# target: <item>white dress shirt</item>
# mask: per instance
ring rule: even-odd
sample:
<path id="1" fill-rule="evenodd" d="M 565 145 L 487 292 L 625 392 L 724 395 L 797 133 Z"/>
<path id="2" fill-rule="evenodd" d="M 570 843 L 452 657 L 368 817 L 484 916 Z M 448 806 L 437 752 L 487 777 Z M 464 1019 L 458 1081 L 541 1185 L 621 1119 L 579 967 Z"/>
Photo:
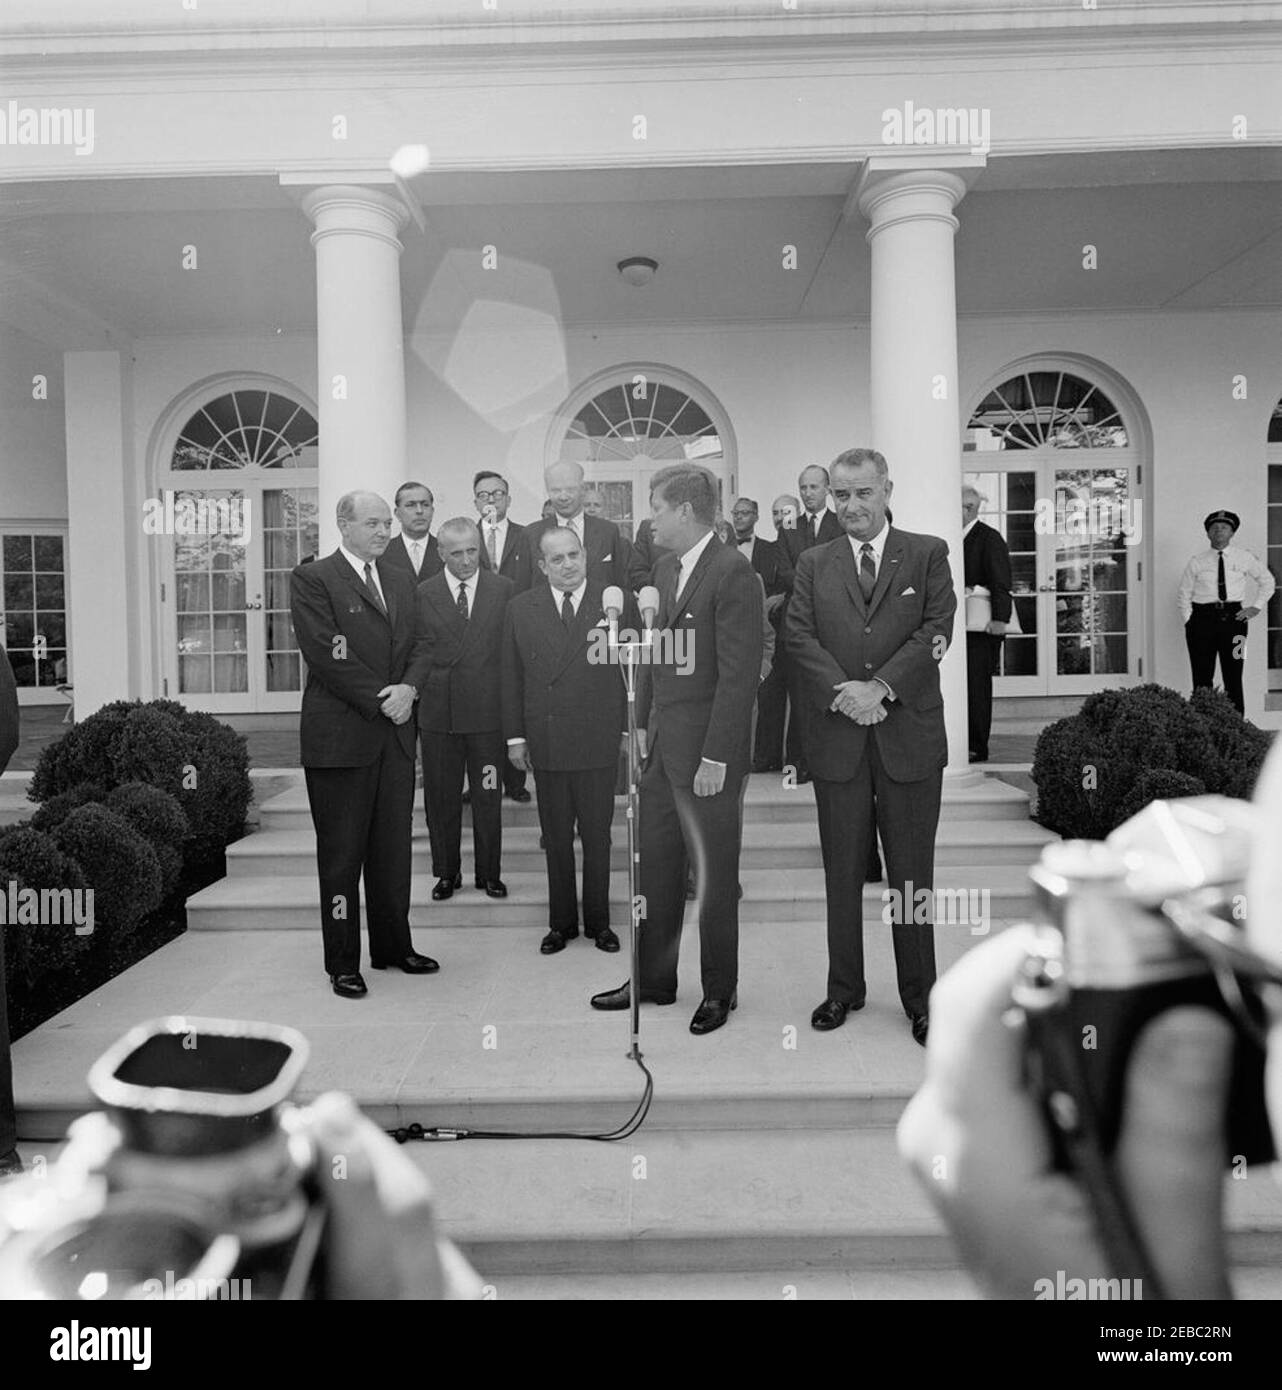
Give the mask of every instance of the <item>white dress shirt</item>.
<path id="1" fill-rule="evenodd" d="M 751 564 L 753 558 L 756 539 L 755 533 L 743 539 L 736 538 L 734 542 L 736 546 L 745 556 Z"/>
<path id="2" fill-rule="evenodd" d="M 675 594 L 677 603 L 694 568 L 715 533 L 709 530 L 704 537 L 681 556 L 678 567 L 678 573 Z"/>
<path id="3" fill-rule="evenodd" d="M 1177 596 L 1181 621 L 1187 623 L 1191 616 L 1193 603 L 1214 603 L 1219 600 L 1218 583 L 1218 556 L 1223 553 L 1227 601 L 1244 601 L 1247 578 L 1253 581 L 1255 596 L 1251 604 L 1243 604 L 1264 609 L 1276 587 L 1273 575 L 1254 553 L 1244 548 L 1229 544 L 1220 552 L 1211 547 L 1195 555 L 1187 564 L 1180 581 Z"/>
<path id="4" fill-rule="evenodd" d="M 584 534 L 585 514 L 581 509 L 573 517 L 564 518 L 555 513 L 553 519 L 555 525 L 573 530 L 582 545 L 584 541 Z"/>
<path id="5" fill-rule="evenodd" d="M 402 532 L 402 539 L 404 543 L 416 576 L 420 574 L 423 560 L 425 556 L 428 539 L 428 535 L 416 540 Z"/>
<path id="6" fill-rule="evenodd" d="M 509 523 L 506 517 L 491 528 L 490 523 L 481 520 L 481 531 L 482 547 L 488 558 L 490 546 L 490 533 L 493 529 L 495 548 L 495 562 L 494 567 L 496 571 L 502 563 L 507 532 Z"/>
<path id="7" fill-rule="evenodd" d="M 457 608 L 459 589 L 466 589 L 467 593 L 469 620 L 474 611 L 479 574 L 479 570 L 466 580 L 462 582 L 447 569 L 444 572 L 453 601 Z"/>
<path id="8" fill-rule="evenodd" d="M 883 520 L 883 524 L 878 533 L 867 542 L 871 547 L 875 573 L 875 577 L 880 577 L 883 553 L 890 529 L 889 524 Z M 862 564 L 862 548 L 865 543 L 847 533 L 854 556 L 856 571 L 858 575 Z M 892 702 L 896 697 L 893 690 L 886 681 L 879 677 L 872 677 L 885 687 Z"/>
<path id="9" fill-rule="evenodd" d="M 340 544 L 339 550 L 356 572 L 363 586 L 365 582 L 365 565 L 369 564 L 373 584 L 385 609 L 387 607 L 378 572 L 376 561 L 365 562 Z"/>

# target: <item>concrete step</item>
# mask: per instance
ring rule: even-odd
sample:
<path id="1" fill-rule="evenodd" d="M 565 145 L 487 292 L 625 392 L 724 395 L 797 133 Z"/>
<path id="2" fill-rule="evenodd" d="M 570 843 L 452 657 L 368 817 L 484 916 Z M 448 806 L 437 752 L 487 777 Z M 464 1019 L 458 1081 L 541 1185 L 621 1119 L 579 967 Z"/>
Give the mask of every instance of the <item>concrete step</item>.
<path id="1" fill-rule="evenodd" d="M 995 822 L 950 820 L 941 823 L 936 840 L 936 866 L 1018 865 L 1026 867 L 1035 862 L 1043 845 L 1058 838 L 1032 821 L 1001 821 Z M 271 830 L 248 836 L 227 848 L 228 877 L 300 876 L 315 872 L 315 836 L 310 824 L 305 829 Z M 780 824 L 746 823 L 741 863 L 754 869 L 823 871 L 817 826 L 799 821 Z M 504 875 L 516 872 L 544 872 L 545 862 L 536 825 L 507 825 L 503 831 L 502 862 Z M 414 859 L 417 872 L 429 875 L 431 868 L 428 835 L 420 820 L 414 832 Z M 627 870 L 626 824 L 620 814 L 613 828 L 612 866 L 617 870 Z"/>
<path id="2" fill-rule="evenodd" d="M 941 821 L 1028 820 L 1028 797 L 1024 792 L 996 779 L 976 777 L 956 786 L 946 778 L 943 790 Z M 814 825 L 816 816 L 812 784 L 786 785 L 779 774 L 753 774 L 745 799 L 745 826 L 756 823 L 774 824 L 804 822 Z M 268 831 L 311 829 L 305 785 L 298 784 L 264 802 L 261 808 L 261 829 Z M 505 799 L 502 807 L 506 826 L 538 826 L 536 803 L 519 804 Z M 616 799 L 616 822 L 622 823 L 621 811 L 625 798 Z M 421 787 L 417 801 L 421 807 Z"/>
<path id="3" fill-rule="evenodd" d="M 227 877 L 187 899 L 187 924 L 193 930 L 315 929 L 319 919 L 319 886 L 314 873 L 279 874 L 265 865 L 262 874 Z M 470 857 L 465 854 L 462 889 L 446 902 L 432 902 L 430 893 L 436 881 L 429 873 L 415 873 L 412 882 L 410 921 L 412 926 L 532 926 L 547 922 L 546 874 L 541 870 L 503 871 L 509 897 L 499 900 L 490 899 L 474 887 Z M 934 883 L 938 903 L 943 893 L 969 895 L 952 901 L 955 919 L 967 926 L 981 925 L 984 919 L 1028 916 L 1035 906 L 1025 865 L 967 866 L 938 866 Z M 825 920 L 826 908 L 822 874 L 809 869 L 743 869 L 739 875 L 745 893 L 740 908 L 741 923 L 783 923 Z M 616 870 L 611 877 L 611 920 L 617 930 L 629 920 L 626 873 Z M 868 885 L 864 894 L 864 921 L 879 921 L 885 905 L 881 885 Z"/>

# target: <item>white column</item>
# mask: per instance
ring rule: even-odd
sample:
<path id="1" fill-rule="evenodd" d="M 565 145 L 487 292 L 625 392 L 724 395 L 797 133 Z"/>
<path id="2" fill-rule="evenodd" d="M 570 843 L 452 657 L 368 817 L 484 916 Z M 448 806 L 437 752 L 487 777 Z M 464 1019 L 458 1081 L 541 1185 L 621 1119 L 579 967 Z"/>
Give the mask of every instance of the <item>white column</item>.
<path id="1" fill-rule="evenodd" d="M 68 507 L 68 592 L 70 668 L 76 719 L 81 720 L 112 700 L 131 698 L 130 656 L 139 618 L 135 592 L 130 586 L 127 565 L 142 517 L 129 513 L 127 499 L 134 494 L 126 470 L 121 354 L 113 351 L 75 351 L 64 353 L 65 433 Z"/>
<path id="2" fill-rule="evenodd" d="M 955 777 L 969 772 L 960 497 L 962 478 L 958 388 L 954 237 L 958 222 L 952 211 L 967 189 L 963 177 L 937 168 L 866 175 L 858 195 L 858 206 L 871 223 L 867 236 L 871 249 L 871 441 L 887 459 L 894 484 L 892 510 L 903 529 L 940 536 L 948 543 L 959 604 L 951 646 L 940 668 L 949 751 L 948 774 Z"/>
<path id="3" fill-rule="evenodd" d="M 338 543 L 335 504 L 344 493 L 357 488 L 379 492 L 391 506 L 396 488 L 406 479 L 406 419 L 404 353 L 399 273 L 400 231 L 409 214 L 397 198 L 369 186 L 337 185 L 311 190 L 301 203 L 315 227 L 310 239 L 316 250 L 320 553 L 325 554 Z"/>

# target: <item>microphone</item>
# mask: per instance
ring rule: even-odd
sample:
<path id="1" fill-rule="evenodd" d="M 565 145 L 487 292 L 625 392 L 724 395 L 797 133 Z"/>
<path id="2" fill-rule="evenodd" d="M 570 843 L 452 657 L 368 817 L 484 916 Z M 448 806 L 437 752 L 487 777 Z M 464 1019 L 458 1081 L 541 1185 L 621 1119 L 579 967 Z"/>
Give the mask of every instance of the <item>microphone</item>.
<path id="1" fill-rule="evenodd" d="M 618 648 L 618 626 L 623 606 L 624 600 L 622 589 L 618 586 L 613 585 L 604 589 L 602 597 L 602 604 L 609 622 L 609 646 Z"/>
<path id="2" fill-rule="evenodd" d="M 647 646 L 651 644 L 653 631 L 660 603 L 658 588 L 650 584 L 641 588 L 638 594 L 638 604 L 643 622 L 644 640 Z"/>

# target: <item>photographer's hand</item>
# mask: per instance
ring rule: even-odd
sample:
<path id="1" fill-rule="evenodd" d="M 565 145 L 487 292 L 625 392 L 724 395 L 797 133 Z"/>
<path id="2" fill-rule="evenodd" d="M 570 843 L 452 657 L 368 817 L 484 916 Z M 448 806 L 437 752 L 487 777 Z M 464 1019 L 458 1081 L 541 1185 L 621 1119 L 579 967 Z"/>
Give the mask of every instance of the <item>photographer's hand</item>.
<path id="1" fill-rule="evenodd" d="M 437 1233 L 428 1179 L 401 1148 L 362 1114 L 348 1096 L 332 1091 L 318 1098 L 303 1114 L 304 1126 L 317 1146 L 317 1181 L 327 1209 L 324 1258 L 328 1299 L 479 1299 L 482 1282 L 455 1246 Z"/>
<path id="2" fill-rule="evenodd" d="M 898 1127 L 899 1148 L 949 1226 L 965 1261 L 982 1286 L 992 1297 L 1035 1298 L 1037 1280 L 1115 1278 L 1098 1239 L 1087 1199 L 1075 1181 L 1053 1169 L 1050 1138 L 1038 1106 L 1023 1084 L 1023 1034 L 1003 1022 L 1019 967 L 1037 940 L 1032 927 L 1013 927 L 968 952 L 936 985 L 931 1000 L 926 1082 L 910 1102 Z M 1147 1248 L 1170 1298 L 1228 1298 L 1221 1202 L 1225 1160 L 1223 1134 L 1233 1039 L 1227 1022 L 1205 1009 L 1172 1010 L 1143 1031 L 1131 1059 L 1116 1163 Z"/>

